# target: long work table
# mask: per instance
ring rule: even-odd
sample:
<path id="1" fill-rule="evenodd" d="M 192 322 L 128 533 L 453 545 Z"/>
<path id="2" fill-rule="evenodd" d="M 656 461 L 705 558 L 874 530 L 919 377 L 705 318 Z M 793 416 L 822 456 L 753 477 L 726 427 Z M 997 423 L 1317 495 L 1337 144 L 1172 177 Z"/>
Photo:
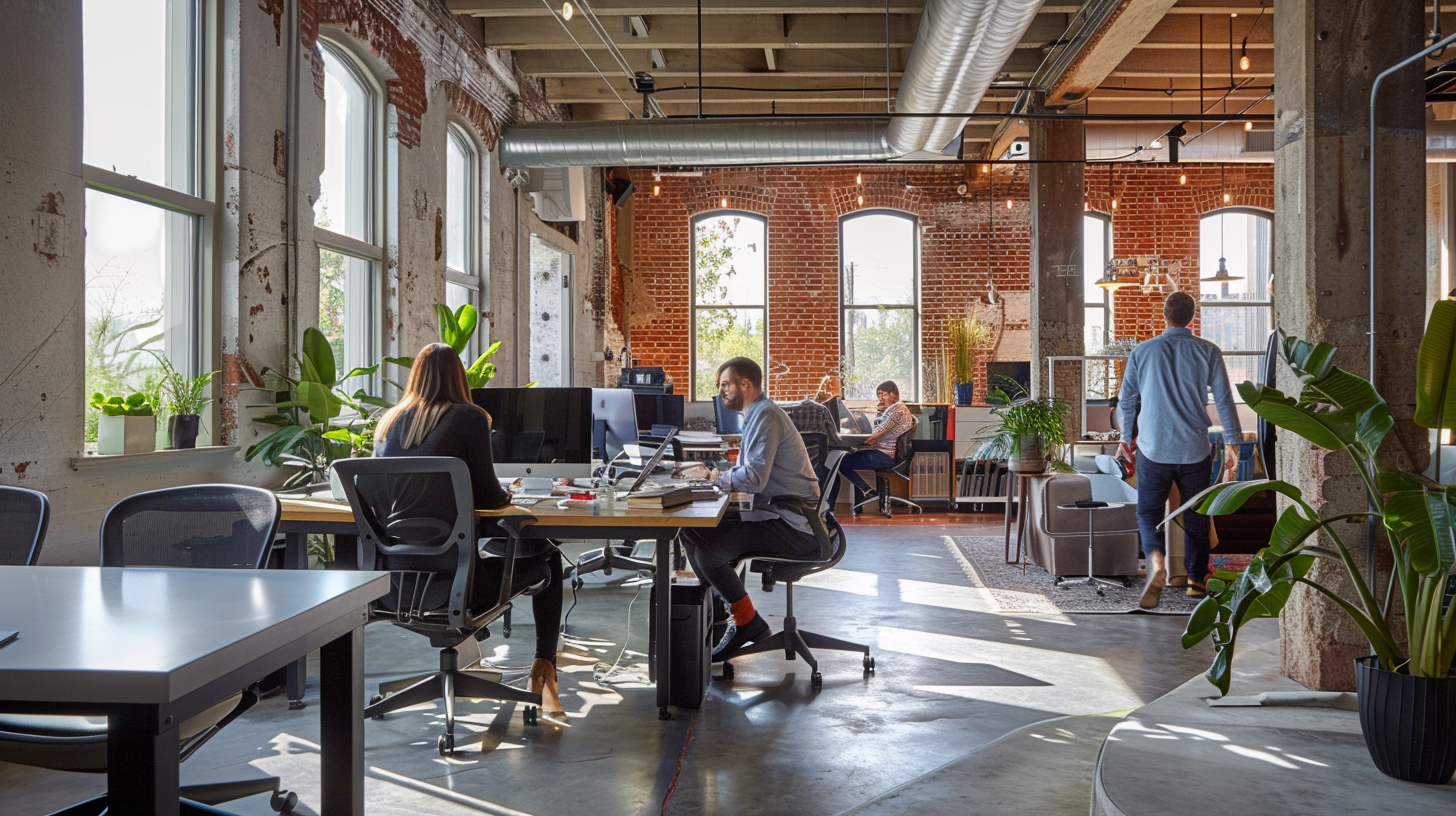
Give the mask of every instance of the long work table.
<path id="1" fill-rule="evenodd" d="M 554 539 L 575 537 L 656 540 L 654 582 L 660 590 L 656 593 L 655 636 L 662 667 L 672 666 L 670 627 L 671 592 L 664 590 L 671 582 L 673 563 L 673 543 L 681 529 L 717 527 L 727 511 L 728 495 L 667 509 L 629 508 L 620 503 L 608 508 L 587 502 L 564 507 L 549 499 L 527 507 L 513 506 L 492 510 L 476 510 L 478 518 L 496 520 L 507 535 L 522 539 Z M 357 534 L 349 505 L 326 495 L 302 497 L 281 495 L 282 511 L 280 530 L 287 535 L 285 565 L 296 570 L 306 567 L 304 540 L 309 533 Z M 657 670 L 656 675 L 656 696 L 660 719 L 670 719 L 670 671 Z M 302 660 L 289 667 L 288 694 L 291 706 L 301 706 L 305 674 Z"/>

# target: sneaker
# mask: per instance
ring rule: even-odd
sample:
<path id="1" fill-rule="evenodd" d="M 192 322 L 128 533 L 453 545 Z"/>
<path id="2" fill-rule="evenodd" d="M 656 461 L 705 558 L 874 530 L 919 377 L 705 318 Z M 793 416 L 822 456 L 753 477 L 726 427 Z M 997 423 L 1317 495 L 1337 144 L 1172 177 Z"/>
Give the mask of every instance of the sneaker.
<path id="1" fill-rule="evenodd" d="M 1189 579 L 1186 586 L 1185 594 L 1190 597 L 1197 598 L 1203 598 L 1207 596 L 1206 583 Z"/>
<path id="2" fill-rule="evenodd" d="M 767 623 L 756 613 L 754 618 L 748 623 L 740 627 L 731 625 L 726 635 L 713 651 L 713 662 L 719 662 L 736 651 L 752 643 L 765 639 L 771 635 L 771 630 Z"/>

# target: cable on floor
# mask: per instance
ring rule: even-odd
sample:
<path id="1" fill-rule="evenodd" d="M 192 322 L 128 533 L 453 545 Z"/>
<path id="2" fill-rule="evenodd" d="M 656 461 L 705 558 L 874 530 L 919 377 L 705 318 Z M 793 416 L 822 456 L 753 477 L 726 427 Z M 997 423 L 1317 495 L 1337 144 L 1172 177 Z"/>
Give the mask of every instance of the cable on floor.
<path id="1" fill-rule="evenodd" d="M 598 674 L 595 670 L 593 678 L 596 682 L 605 684 L 609 682 L 613 674 L 617 672 L 621 662 L 630 642 L 632 614 L 633 607 L 640 594 L 645 582 L 640 582 L 627 608 L 626 631 L 621 649 L 616 659 L 606 672 Z"/>
<path id="2" fill-rule="evenodd" d="M 666 816 L 668 804 L 673 794 L 681 772 L 683 760 L 691 741 L 697 717 L 696 710 L 690 722 L 682 748 L 678 756 L 674 774 L 663 800 L 661 811 L 662 816 Z"/>

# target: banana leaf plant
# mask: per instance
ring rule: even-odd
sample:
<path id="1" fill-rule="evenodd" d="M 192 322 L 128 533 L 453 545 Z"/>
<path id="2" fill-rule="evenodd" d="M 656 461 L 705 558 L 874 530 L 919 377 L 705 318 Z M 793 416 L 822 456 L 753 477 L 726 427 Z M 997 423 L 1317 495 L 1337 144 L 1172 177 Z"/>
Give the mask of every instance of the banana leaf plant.
<path id="1" fill-rule="evenodd" d="M 344 390 L 342 383 L 353 377 L 373 375 L 378 369 L 378 365 L 356 368 L 340 377 L 337 372 L 333 350 L 326 336 L 311 326 L 303 334 L 301 354 L 295 355 L 299 373 L 297 379 L 272 368 L 264 369 L 263 374 L 275 379 L 280 385 L 275 391 L 274 413 L 255 419 L 260 423 L 276 426 L 277 430 L 247 449 L 244 457 L 248 462 L 258 457 L 266 465 L 293 468 L 297 471 L 286 479 L 284 485 L 288 488 L 323 482 L 333 461 L 367 449 L 372 440 L 355 442 L 348 433 L 372 429 L 373 415 L 391 403 L 357 388 L 352 394 Z"/>
<path id="2" fill-rule="evenodd" d="M 467 303 L 452 311 L 446 304 L 435 304 L 441 341 L 462 355 L 478 324 L 479 316 L 474 306 Z M 498 341 L 489 346 L 466 370 L 468 385 L 472 389 L 486 386 L 496 373 L 496 365 L 490 361 L 502 344 Z M 412 368 L 414 357 L 388 357 L 384 360 L 407 369 Z M 403 391 L 403 383 L 390 382 Z"/>
<path id="3" fill-rule="evenodd" d="M 1229 691 L 1235 642 L 1240 627 L 1252 619 L 1278 616 L 1296 585 L 1305 585 L 1330 598 L 1361 628 L 1384 670 L 1435 678 L 1448 677 L 1456 657 L 1456 605 L 1446 595 L 1456 558 L 1456 487 L 1440 484 L 1420 474 L 1380 469 L 1376 453 L 1394 424 L 1387 404 L 1370 382 L 1334 365 L 1335 347 L 1287 336 L 1279 332 L 1278 354 L 1302 383 L 1298 396 L 1246 381 L 1237 387 L 1250 409 L 1271 423 L 1330 451 L 1342 451 L 1350 457 L 1367 491 L 1369 511 L 1322 516 L 1293 484 L 1273 479 L 1214 484 L 1173 512 L 1168 519 L 1194 508 L 1210 517 L 1234 513 L 1254 494 L 1271 489 L 1290 500 L 1278 517 L 1268 542 L 1242 573 L 1216 570 L 1207 581 L 1208 596 L 1195 608 L 1181 641 L 1186 649 L 1211 638 L 1216 654 L 1206 676 L 1224 695 Z M 1441 301 L 1433 311 L 1418 354 L 1416 423 L 1430 429 L 1456 428 L 1456 301 Z M 1382 523 L 1393 566 L 1382 599 L 1369 584 L 1339 534 L 1340 526 L 1366 521 L 1372 514 Z M 1316 558 L 1335 564 L 1348 576 L 1356 597 L 1345 597 L 1309 576 Z M 1393 599 L 1397 588 L 1403 605 L 1406 648 L 1402 651 L 1394 628 L 1401 620 Z"/>

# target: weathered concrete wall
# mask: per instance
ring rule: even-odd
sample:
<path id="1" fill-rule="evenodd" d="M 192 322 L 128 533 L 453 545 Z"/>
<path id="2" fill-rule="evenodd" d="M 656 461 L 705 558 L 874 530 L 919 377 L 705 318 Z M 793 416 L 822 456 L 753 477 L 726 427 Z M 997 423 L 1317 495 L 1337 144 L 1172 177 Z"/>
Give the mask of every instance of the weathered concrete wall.
<path id="1" fill-rule="evenodd" d="M 1080 438 L 1083 394 L 1081 363 L 1071 362 L 1057 363 L 1056 393 L 1049 393 L 1046 367 L 1041 361 L 1050 356 L 1077 356 L 1091 352 L 1084 349 L 1085 299 L 1082 294 L 1084 269 L 1083 244 L 1085 195 L 1084 190 L 1084 127 L 1081 121 L 1033 120 L 1030 124 L 1030 154 L 1032 159 L 1070 162 L 1055 164 L 1033 163 L 1030 168 L 1030 187 L 1032 218 L 1031 311 L 1030 319 L 1033 392 L 1041 396 L 1061 397 L 1076 408 L 1068 419 L 1068 439 Z"/>
<path id="2" fill-rule="evenodd" d="M 445 195 L 445 127 L 451 120 L 471 131 L 490 159 L 491 192 L 485 311 L 488 337 L 511 343 L 516 313 L 511 246 L 528 233 L 530 198 L 522 196 L 520 210 L 492 155 L 499 130 L 511 121 L 562 118 L 563 112 L 546 104 L 538 83 L 518 74 L 500 55 L 483 49 L 433 0 L 299 0 L 300 20 L 295 36 L 285 1 L 225 0 L 218 2 L 216 162 L 208 176 L 208 195 L 219 204 L 207 269 L 212 328 L 210 366 L 223 371 L 221 395 L 209 420 L 218 443 L 248 447 L 272 430 L 254 423 L 264 368 L 286 368 L 303 329 L 318 320 L 318 251 L 311 229 L 323 163 L 323 78 L 317 37 L 325 35 L 362 57 L 384 89 L 387 103 L 381 355 L 413 352 L 436 336 L 433 304 L 445 301 L 444 257 L 438 246 Z M 0 268 L 6 297 L 0 299 L 0 482 L 46 491 L 54 506 L 43 562 L 58 564 L 95 564 L 100 518 L 116 500 L 142 490 L 206 480 L 275 485 L 284 475 L 226 451 L 85 459 L 71 467 L 82 451 L 85 301 L 81 0 L 25 0 L 7 5 L 0 37 L 0 172 Z M 602 347 L 600 326 L 585 307 L 580 333 L 584 355 Z M 499 356 L 503 385 L 515 382 L 510 351 Z M 297 59 L 296 98 L 288 95 L 290 53 Z M 295 183 L 296 222 L 290 231 L 289 179 Z M 603 252 L 589 230 L 581 255 Z M 290 140 L 291 107 L 296 101 L 298 126 Z M 297 264 L 290 262 L 290 237 L 297 241 Z"/>

